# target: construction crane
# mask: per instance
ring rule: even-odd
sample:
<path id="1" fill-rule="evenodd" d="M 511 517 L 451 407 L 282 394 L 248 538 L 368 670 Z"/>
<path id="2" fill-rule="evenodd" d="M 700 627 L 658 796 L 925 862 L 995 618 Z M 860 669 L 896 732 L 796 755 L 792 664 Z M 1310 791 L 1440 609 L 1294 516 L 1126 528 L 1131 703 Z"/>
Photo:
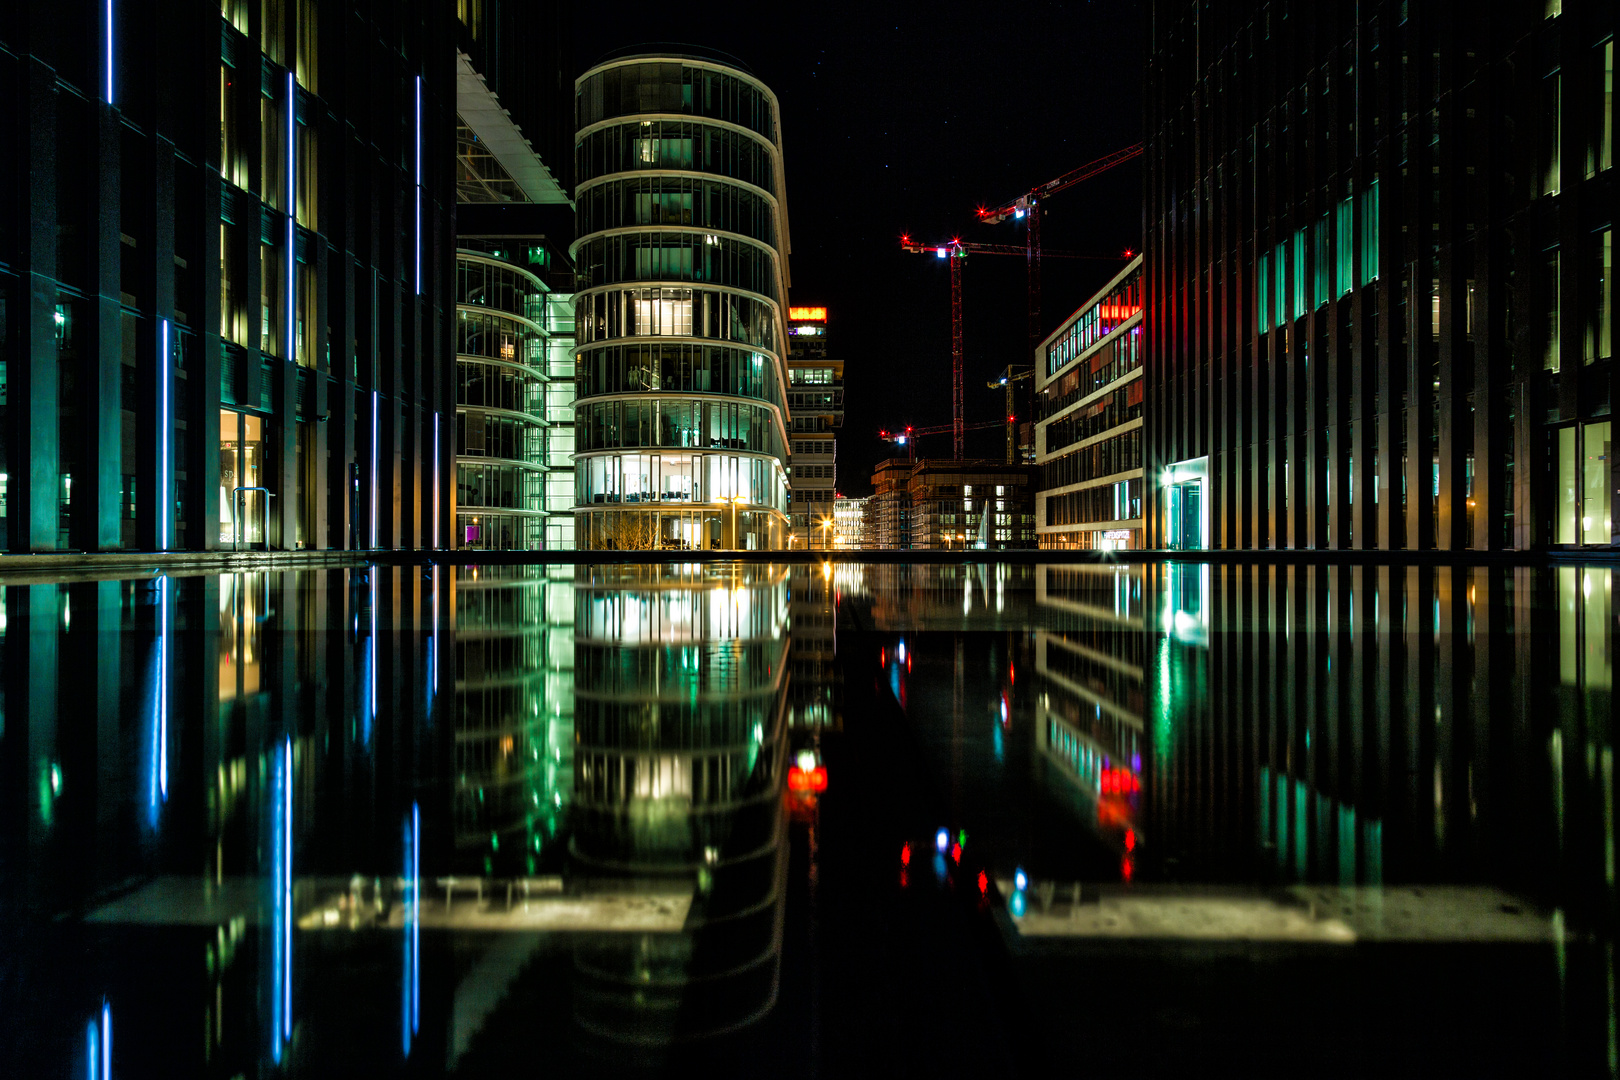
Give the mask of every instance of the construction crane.
<path id="1" fill-rule="evenodd" d="M 880 438 L 908 448 L 908 460 L 915 463 L 915 440 L 919 437 L 957 431 L 958 423 L 917 428 L 909 425 L 903 429 L 893 432 L 885 430 L 879 432 Z M 964 431 L 993 428 L 1001 425 L 1003 421 L 986 421 L 959 425 Z M 963 455 L 957 452 L 956 459 L 961 460 Z"/>
<path id="2" fill-rule="evenodd" d="M 978 219 L 989 224 L 997 224 L 1009 218 L 1027 221 L 1026 245 L 1022 253 L 1026 255 L 1028 278 L 1028 312 L 1027 337 L 1031 355 L 1044 337 L 1041 327 L 1041 280 L 1040 261 L 1043 255 L 1040 237 L 1041 202 L 1045 199 L 1141 155 L 1145 145 L 1139 143 L 1107 155 L 1060 176 L 994 208 L 978 207 Z M 1125 257 L 1129 258 L 1133 253 L 1126 250 Z"/>
<path id="3" fill-rule="evenodd" d="M 1009 365 L 998 379 L 987 382 L 986 386 L 991 389 L 1004 388 L 1006 393 L 1005 409 L 1007 413 L 1005 463 L 1011 465 L 1018 462 L 1018 450 L 1016 424 L 1015 384 L 1020 381 L 1033 379 L 1035 369 L 1026 365 Z"/>
<path id="4" fill-rule="evenodd" d="M 901 235 L 901 247 L 910 253 L 931 254 L 950 261 L 952 332 L 952 362 L 953 454 L 956 459 L 964 458 L 963 396 L 964 392 L 963 371 L 962 266 L 968 254 L 991 254 L 1024 255 L 1026 250 L 1015 245 L 973 243 L 954 238 L 945 244 L 925 244 L 913 241 L 909 235 Z M 1118 256 L 1096 256 L 1064 251 L 1049 251 L 1044 254 L 1048 257 L 1112 259 Z"/>

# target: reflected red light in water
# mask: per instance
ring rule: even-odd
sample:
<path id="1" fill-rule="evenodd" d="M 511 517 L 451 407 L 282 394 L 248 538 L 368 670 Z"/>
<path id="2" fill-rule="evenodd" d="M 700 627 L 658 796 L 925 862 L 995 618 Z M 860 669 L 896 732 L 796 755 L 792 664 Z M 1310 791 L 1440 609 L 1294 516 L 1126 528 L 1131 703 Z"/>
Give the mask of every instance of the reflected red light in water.
<path id="1" fill-rule="evenodd" d="M 978 886 L 981 893 L 987 893 L 988 889 L 988 880 L 986 872 L 981 870 L 978 875 L 977 880 Z"/>
<path id="2" fill-rule="evenodd" d="M 1106 767 L 1101 770 L 1099 777 L 1099 786 L 1102 794 L 1127 794 L 1140 792 L 1140 782 L 1138 777 L 1127 769 Z"/>
<path id="3" fill-rule="evenodd" d="M 901 856 L 901 860 L 902 866 L 908 866 L 911 859 L 911 846 L 908 842 L 903 845 Z"/>
<path id="4" fill-rule="evenodd" d="M 827 789 L 827 772 L 825 766 L 817 766 L 810 770 L 804 770 L 795 765 L 790 767 L 788 775 L 788 786 L 790 791 L 820 793 Z"/>
<path id="5" fill-rule="evenodd" d="M 907 870 L 901 869 L 899 877 L 899 884 L 902 889 L 906 888 L 909 883 Z"/>
<path id="6" fill-rule="evenodd" d="M 1127 856 L 1122 858 L 1121 867 L 1121 872 L 1122 880 L 1128 883 L 1133 880 L 1134 868 L 1134 861 L 1131 857 Z"/>
<path id="7" fill-rule="evenodd" d="M 951 855 L 953 861 L 959 863 L 960 861 L 962 849 L 960 843 L 952 844 Z"/>
<path id="8" fill-rule="evenodd" d="M 886 649 L 880 649 L 880 666 L 886 666 Z"/>
<path id="9" fill-rule="evenodd" d="M 1127 828 L 1124 839 L 1124 847 L 1127 852 L 1133 852 L 1136 845 L 1136 839 L 1134 830 Z"/>

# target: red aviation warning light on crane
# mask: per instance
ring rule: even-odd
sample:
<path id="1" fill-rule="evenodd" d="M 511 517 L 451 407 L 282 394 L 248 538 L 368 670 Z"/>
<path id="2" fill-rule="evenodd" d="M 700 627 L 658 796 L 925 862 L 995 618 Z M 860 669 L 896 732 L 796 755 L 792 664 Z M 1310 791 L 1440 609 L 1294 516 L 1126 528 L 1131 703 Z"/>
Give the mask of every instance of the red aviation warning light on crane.
<path id="1" fill-rule="evenodd" d="M 965 430 L 963 411 L 964 382 L 963 369 L 964 361 L 962 303 L 962 266 L 968 254 L 984 254 L 1026 255 L 1026 249 L 1013 245 L 966 242 L 957 237 L 944 244 L 926 244 L 915 241 L 907 234 L 902 234 L 901 245 L 906 252 L 932 255 L 949 260 L 951 285 L 953 458 L 960 461 L 965 455 Z M 1048 257 L 1113 260 L 1118 256 L 1098 256 L 1066 251 L 1050 251 L 1043 253 Z"/>
<path id="2" fill-rule="evenodd" d="M 1041 329 L 1041 290 L 1040 261 L 1043 255 L 1040 237 L 1041 201 L 1141 155 L 1145 145 L 1139 143 L 1106 155 L 1060 176 L 994 208 L 977 207 L 977 217 L 986 224 L 998 224 L 1010 217 L 1016 220 L 1026 220 L 1028 227 L 1024 252 L 1028 265 L 1028 317 L 1027 336 L 1031 354 L 1045 336 Z M 1128 259 L 1135 253 L 1127 249 L 1124 255 Z"/>

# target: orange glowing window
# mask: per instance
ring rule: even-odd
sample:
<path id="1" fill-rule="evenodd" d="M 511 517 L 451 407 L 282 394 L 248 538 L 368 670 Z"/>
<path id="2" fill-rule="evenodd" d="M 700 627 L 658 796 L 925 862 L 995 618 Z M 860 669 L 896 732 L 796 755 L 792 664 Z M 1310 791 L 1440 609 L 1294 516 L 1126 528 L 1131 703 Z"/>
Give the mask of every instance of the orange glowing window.
<path id="1" fill-rule="evenodd" d="M 823 307 L 790 307 L 788 315 L 789 321 L 799 322 L 800 321 L 825 323 L 828 319 L 827 308 Z"/>

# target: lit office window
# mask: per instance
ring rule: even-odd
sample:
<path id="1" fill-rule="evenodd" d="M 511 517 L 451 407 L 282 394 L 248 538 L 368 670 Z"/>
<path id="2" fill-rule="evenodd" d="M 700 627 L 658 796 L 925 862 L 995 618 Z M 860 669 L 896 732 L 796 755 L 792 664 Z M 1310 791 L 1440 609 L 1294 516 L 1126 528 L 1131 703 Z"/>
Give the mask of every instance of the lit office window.
<path id="1" fill-rule="evenodd" d="M 221 0 L 220 4 L 222 17 L 241 33 L 248 34 L 250 29 L 248 0 Z"/>
<path id="2" fill-rule="evenodd" d="M 1562 123 L 1561 106 L 1561 72 L 1553 72 L 1543 82 L 1543 170 L 1540 194 L 1555 195 L 1561 191 L 1561 161 L 1560 152 Z"/>
<path id="3" fill-rule="evenodd" d="M 271 245 L 261 244 L 259 248 L 260 264 L 260 319 L 259 350 L 266 355 L 277 355 L 280 350 L 280 330 L 284 323 L 284 274 L 281 261 L 284 254 Z"/>
<path id="4" fill-rule="evenodd" d="M 242 138 L 237 74 L 234 68 L 222 63 L 220 69 L 219 119 L 220 123 L 220 172 L 223 179 L 234 185 L 245 189 L 249 186 L 247 148 Z"/>
<path id="5" fill-rule="evenodd" d="M 319 231 L 318 196 L 318 164 L 317 131 L 314 125 L 306 122 L 300 122 L 297 126 L 296 180 L 297 224 L 312 231 Z"/>
<path id="6" fill-rule="evenodd" d="M 1584 360 L 1587 365 L 1612 356 L 1612 229 L 1606 229 L 1592 237 L 1593 252 L 1588 275 L 1590 298 L 1586 306 L 1588 315 L 1584 336 Z"/>
<path id="7" fill-rule="evenodd" d="M 277 210 L 285 210 L 285 161 L 286 157 L 284 108 L 286 103 L 278 101 L 272 96 L 261 94 L 259 101 L 260 125 L 260 188 L 258 193 L 267 206 Z"/>
<path id="8" fill-rule="evenodd" d="M 1544 370 L 1556 373 L 1561 370 L 1561 354 L 1560 350 L 1562 285 L 1561 278 L 1561 251 L 1553 251 L 1546 255 L 1544 286 L 1548 300 L 1546 322 L 1546 342 L 1544 358 Z"/>
<path id="9" fill-rule="evenodd" d="M 286 60 L 286 27 L 287 23 L 286 0 L 261 0 L 261 50 L 272 62 L 285 65 Z"/>
<path id="10" fill-rule="evenodd" d="M 317 80 L 318 38 L 318 13 L 316 0 L 296 0 L 297 12 L 296 45 L 294 69 L 296 81 L 310 93 L 318 93 Z"/>

